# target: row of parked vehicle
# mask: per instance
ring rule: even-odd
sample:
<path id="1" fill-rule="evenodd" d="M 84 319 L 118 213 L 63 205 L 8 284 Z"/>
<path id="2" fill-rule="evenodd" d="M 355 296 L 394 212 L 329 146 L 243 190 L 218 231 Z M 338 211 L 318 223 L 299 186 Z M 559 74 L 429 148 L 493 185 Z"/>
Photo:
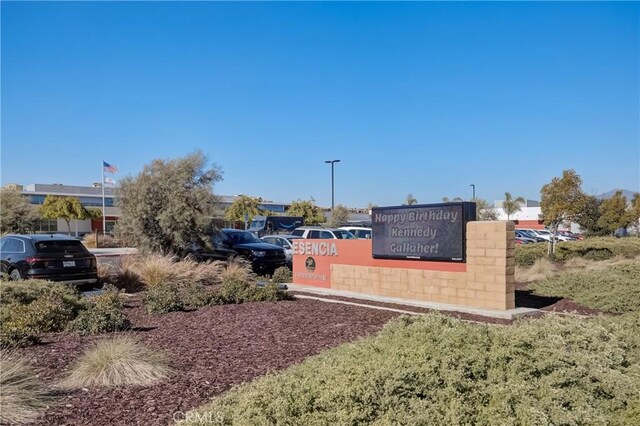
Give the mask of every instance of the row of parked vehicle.
<path id="1" fill-rule="evenodd" d="M 525 244 L 541 242 L 547 242 L 551 241 L 554 235 L 553 233 L 547 230 L 521 229 L 516 229 L 515 233 L 516 235 L 516 244 Z M 558 241 L 566 241 L 579 240 L 584 239 L 582 235 L 562 230 L 555 234 L 555 239 Z"/>
<path id="2" fill-rule="evenodd" d="M 93 284 L 97 282 L 97 264 L 95 256 L 89 252 L 79 240 L 70 236 L 60 235 L 38 234 L 40 235 L 8 235 L 0 238 L 1 272 L 14 280 L 30 278 L 39 278 L 78 284 Z M 294 229 L 290 234 L 265 235 L 259 238 L 251 232 L 233 229 L 221 229 L 211 236 L 211 247 L 204 248 L 193 246 L 186 255 L 200 261 L 215 260 L 225 260 L 233 256 L 242 256 L 250 261 L 254 270 L 259 273 L 271 273 L 279 267 L 286 265 L 291 266 L 293 255 L 293 240 L 298 239 L 371 239 L 371 228 L 357 227 L 325 228 L 308 226 L 302 226 Z M 516 243 L 521 244 L 548 242 L 554 235 L 548 230 L 518 229 L 516 233 Z M 581 235 L 561 230 L 556 236 L 559 241 L 582 239 Z"/>

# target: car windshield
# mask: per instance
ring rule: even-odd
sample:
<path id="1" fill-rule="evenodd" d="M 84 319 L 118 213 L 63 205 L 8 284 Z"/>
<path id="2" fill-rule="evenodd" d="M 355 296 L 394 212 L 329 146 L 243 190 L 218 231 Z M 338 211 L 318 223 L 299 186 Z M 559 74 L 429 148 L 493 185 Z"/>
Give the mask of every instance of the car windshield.
<path id="1" fill-rule="evenodd" d="M 344 230 L 336 230 L 334 231 L 333 232 L 337 239 L 356 239 L 356 237 L 348 231 Z"/>
<path id="2" fill-rule="evenodd" d="M 265 220 L 254 220 L 253 222 L 252 220 L 250 227 L 253 228 L 257 228 L 261 229 L 265 227 Z"/>
<path id="3" fill-rule="evenodd" d="M 549 231 L 543 230 L 538 230 L 537 232 L 540 234 L 546 235 L 550 235 L 551 233 Z"/>
<path id="4" fill-rule="evenodd" d="M 244 231 L 236 231 L 232 232 L 224 232 L 234 243 L 238 243 L 242 244 L 247 243 L 259 243 L 263 242 L 263 241 L 254 236 L 252 233 Z"/>
<path id="5" fill-rule="evenodd" d="M 83 253 L 87 252 L 87 251 L 80 241 L 54 240 L 49 241 L 43 241 L 35 243 L 36 251 L 39 253 Z"/>

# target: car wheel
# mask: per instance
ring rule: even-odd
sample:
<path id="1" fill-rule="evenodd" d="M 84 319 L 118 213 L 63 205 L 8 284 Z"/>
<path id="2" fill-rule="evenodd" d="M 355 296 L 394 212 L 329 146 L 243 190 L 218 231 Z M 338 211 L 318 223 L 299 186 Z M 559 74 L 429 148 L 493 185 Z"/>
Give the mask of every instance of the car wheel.
<path id="1" fill-rule="evenodd" d="M 17 269 L 12 269 L 9 275 L 10 280 L 15 281 L 23 280 L 19 270 Z"/>

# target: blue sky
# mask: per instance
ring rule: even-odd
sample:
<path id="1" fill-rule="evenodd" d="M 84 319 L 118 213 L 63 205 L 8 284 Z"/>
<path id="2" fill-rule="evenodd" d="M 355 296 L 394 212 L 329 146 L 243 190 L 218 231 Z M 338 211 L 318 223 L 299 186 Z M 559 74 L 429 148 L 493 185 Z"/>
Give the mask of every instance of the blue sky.
<path id="1" fill-rule="evenodd" d="M 583 176 L 585 192 L 593 193 L 618 188 L 640 191 L 640 3 L 222 3 L 2 2 L 2 81 L 1 182 L 87 184 L 99 180 L 101 159 L 119 166 L 122 174 L 135 174 L 154 158 L 174 158 L 200 149 L 224 171 L 224 180 L 215 186 L 216 194 L 250 194 L 277 201 L 314 198 L 323 206 L 331 203 L 330 167 L 323 160 L 336 159 L 336 202 L 352 206 L 400 204 L 410 192 L 422 203 L 439 202 L 443 196 L 471 197 L 470 183 L 475 183 L 478 196 L 490 200 L 501 199 L 505 191 L 538 200 L 540 187 L 569 167 Z"/>

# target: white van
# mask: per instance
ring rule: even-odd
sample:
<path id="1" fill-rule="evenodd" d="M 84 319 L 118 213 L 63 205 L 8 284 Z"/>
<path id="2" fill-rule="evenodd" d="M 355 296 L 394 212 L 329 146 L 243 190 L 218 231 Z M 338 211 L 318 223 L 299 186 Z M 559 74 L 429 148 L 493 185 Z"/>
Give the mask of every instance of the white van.
<path id="1" fill-rule="evenodd" d="M 356 238 L 361 239 L 371 239 L 372 231 L 372 229 L 367 227 L 344 226 L 337 229 L 341 229 L 346 230 L 352 233 Z"/>

